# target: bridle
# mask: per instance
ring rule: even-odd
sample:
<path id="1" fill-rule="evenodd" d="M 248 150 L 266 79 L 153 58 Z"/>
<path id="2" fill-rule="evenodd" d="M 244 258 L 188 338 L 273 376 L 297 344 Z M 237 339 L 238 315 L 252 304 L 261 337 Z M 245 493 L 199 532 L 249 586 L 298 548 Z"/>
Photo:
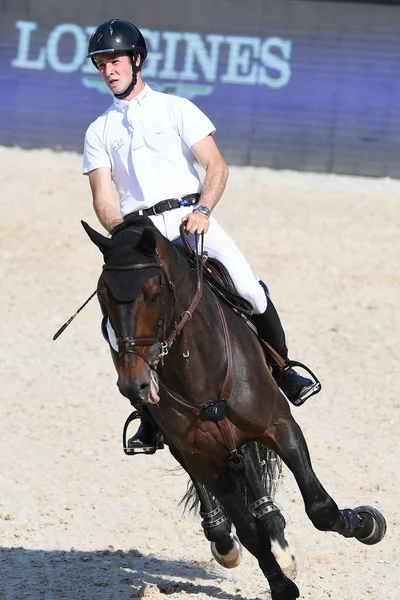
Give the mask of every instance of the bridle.
<path id="1" fill-rule="evenodd" d="M 203 250 L 204 238 L 201 234 L 200 251 L 198 250 L 197 237 L 196 233 L 196 250 L 191 252 L 195 258 L 196 264 L 197 284 L 195 294 L 189 306 L 182 314 L 179 322 L 175 323 L 175 327 L 167 338 L 166 335 L 166 314 L 160 317 L 158 323 L 157 332 L 154 337 L 129 337 L 117 336 L 116 340 L 117 342 L 118 352 L 120 357 L 124 354 L 134 354 L 148 364 L 150 368 L 155 369 L 159 361 L 163 361 L 164 357 L 168 354 L 169 350 L 180 334 L 187 323 L 191 318 L 200 301 L 203 291 L 203 270 L 204 264 L 207 259 L 207 255 Z M 163 265 L 157 247 L 155 250 L 157 262 L 153 263 L 142 263 L 127 265 L 117 265 L 103 264 L 103 270 L 122 271 L 141 270 L 151 268 L 158 268 L 161 272 L 161 301 L 166 307 L 166 302 L 163 302 L 163 290 L 167 288 L 174 304 L 176 299 L 174 282 L 169 278 Z M 159 351 L 154 360 L 148 361 L 136 351 L 137 347 L 155 346 L 158 345 Z"/>

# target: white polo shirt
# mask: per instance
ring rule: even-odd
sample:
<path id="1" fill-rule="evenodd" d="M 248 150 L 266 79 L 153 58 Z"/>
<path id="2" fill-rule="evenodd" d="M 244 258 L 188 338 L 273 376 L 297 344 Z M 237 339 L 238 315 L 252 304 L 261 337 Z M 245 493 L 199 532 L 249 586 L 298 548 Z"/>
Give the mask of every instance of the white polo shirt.
<path id="1" fill-rule="evenodd" d="M 194 165 L 194 156 L 190 149 L 196 143 L 215 131 L 214 125 L 202 111 L 187 99 L 155 91 L 146 84 L 138 96 L 129 101 L 114 99 L 114 103 L 88 127 L 85 137 L 83 161 L 83 173 L 87 174 L 96 168 L 109 168 L 120 199 L 120 208 L 123 216 L 131 212 L 152 206 L 163 199 L 178 198 L 201 190 L 201 183 L 199 175 Z"/>

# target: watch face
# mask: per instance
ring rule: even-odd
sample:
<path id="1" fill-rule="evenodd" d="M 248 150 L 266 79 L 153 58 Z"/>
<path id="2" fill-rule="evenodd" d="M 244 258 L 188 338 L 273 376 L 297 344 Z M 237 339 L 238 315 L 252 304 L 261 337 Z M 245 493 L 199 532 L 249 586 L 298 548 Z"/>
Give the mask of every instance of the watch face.
<path id="1" fill-rule="evenodd" d="M 208 216 L 210 213 L 210 209 L 204 205 L 199 205 L 201 206 L 198 206 L 196 210 L 197 210 L 202 213 Z"/>

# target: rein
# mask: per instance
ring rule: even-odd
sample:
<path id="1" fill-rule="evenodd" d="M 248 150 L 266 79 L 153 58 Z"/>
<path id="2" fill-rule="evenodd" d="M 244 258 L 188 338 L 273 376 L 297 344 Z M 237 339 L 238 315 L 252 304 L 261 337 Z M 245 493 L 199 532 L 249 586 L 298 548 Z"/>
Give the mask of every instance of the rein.
<path id="1" fill-rule="evenodd" d="M 197 247 L 197 233 L 196 236 L 196 263 L 197 285 L 195 294 L 189 308 L 181 314 L 181 320 L 170 335 L 166 343 L 169 349 L 180 334 L 187 323 L 191 318 L 201 299 L 203 291 L 203 274 L 204 264 L 207 259 L 207 255 L 204 251 L 204 234 L 201 235 L 201 250 L 199 254 Z M 183 239 L 187 239 L 183 235 Z M 181 236 L 183 231 L 181 230 Z"/>

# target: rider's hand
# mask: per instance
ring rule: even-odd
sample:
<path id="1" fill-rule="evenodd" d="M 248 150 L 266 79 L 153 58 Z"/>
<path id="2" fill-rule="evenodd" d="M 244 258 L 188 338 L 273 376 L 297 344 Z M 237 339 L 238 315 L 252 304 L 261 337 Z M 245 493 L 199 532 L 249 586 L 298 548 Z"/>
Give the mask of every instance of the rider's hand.
<path id="1" fill-rule="evenodd" d="M 203 233 L 206 234 L 209 228 L 209 218 L 204 214 L 196 210 L 183 217 L 181 221 L 185 223 L 185 229 L 187 233 L 194 234 L 194 233 L 201 234 Z"/>

